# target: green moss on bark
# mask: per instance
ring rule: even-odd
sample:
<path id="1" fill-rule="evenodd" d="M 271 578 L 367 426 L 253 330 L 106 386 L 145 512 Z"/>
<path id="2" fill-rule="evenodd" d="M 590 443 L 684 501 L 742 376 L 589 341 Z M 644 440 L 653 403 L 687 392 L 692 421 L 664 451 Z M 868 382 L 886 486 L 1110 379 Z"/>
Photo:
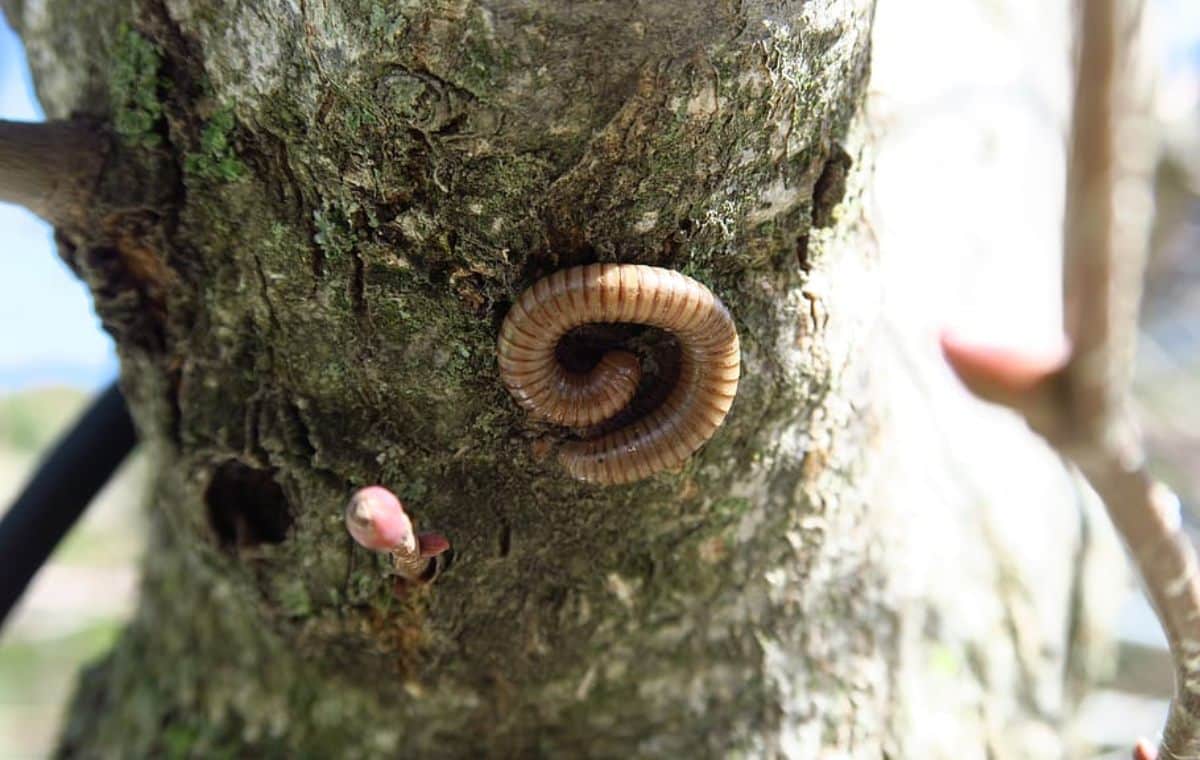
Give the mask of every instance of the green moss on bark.
<path id="1" fill-rule="evenodd" d="M 233 143 L 233 135 L 236 124 L 232 108 L 227 106 L 217 110 L 202 128 L 200 139 L 200 150 L 185 155 L 184 162 L 185 173 L 205 180 L 230 182 L 238 180 L 245 176 L 248 170 L 235 153 Z"/>
<path id="2" fill-rule="evenodd" d="M 162 144 L 161 127 L 163 112 L 158 90 L 165 84 L 160 77 L 161 55 L 157 47 L 134 29 L 124 24 L 117 32 L 117 40 L 111 65 L 109 86 L 113 128 L 128 144 L 137 147 L 157 147 Z"/>

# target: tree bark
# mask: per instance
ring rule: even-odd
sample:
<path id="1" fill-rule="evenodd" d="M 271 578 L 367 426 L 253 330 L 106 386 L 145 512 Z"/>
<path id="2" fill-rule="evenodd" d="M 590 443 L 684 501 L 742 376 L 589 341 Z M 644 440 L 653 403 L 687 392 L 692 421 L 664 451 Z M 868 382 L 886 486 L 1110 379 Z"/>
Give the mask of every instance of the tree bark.
<path id="1" fill-rule="evenodd" d="M 1070 696 L 1038 691 L 1074 673 L 1082 581 L 1076 562 L 1090 547 L 1077 511 L 1059 534 L 1061 554 L 1045 560 L 1060 603 L 1035 611 L 1049 644 L 1028 658 L 1031 632 L 1005 603 L 1003 541 L 979 547 L 994 573 L 963 581 L 969 592 L 1000 597 L 998 629 L 947 631 L 945 597 L 915 602 L 896 587 L 912 556 L 938 550 L 898 516 L 923 505 L 884 498 L 893 426 L 877 390 L 878 273 L 860 202 L 868 155 L 859 115 L 867 79 L 873 0 L 581 2 L 302 0 L 137 0 L 124 4 L 7 2 L 8 17 L 24 33 L 47 113 L 104 119 L 112 145 L 87 223 L 59 227 L 61 254 L 88 281 L 122 358 L 122 384 L 156 470 L 150 498 L 152 533 L 139 612 L 115 650 L 83 678 L 60 749 L 64 756 L 208 756 L 219 752 L 316 756 L 933 756 L 950 739 L 958 757 L 1013 756 L 1053 748 Z M 708 285 L 730 307 L 742 339 L 743 380 L 727 423 L 685 469 L 622 488 L 581 485 L 543 453 L 565 433 L 531 421 L 508 396 L 496 372 L 496 329 L 515 297 L 542 274 L 593 261 L 645 263 L 680 270 Z M 397 596 L 384 560 L 353 545 L 341 521 L 347 496 L 374 482 L 396 491 L 420 525 L 447 535 L 454 551 L 435 584 Z M 650 331 L 611 335 L 643 355 L 652 392 L 665 343 Z M 947 727 L 965 716 L 976 734 L 929 736 L 928 695 L 939 694 Z M 979 503 L 965 492 L 953 508 L 970 511 Z"/>

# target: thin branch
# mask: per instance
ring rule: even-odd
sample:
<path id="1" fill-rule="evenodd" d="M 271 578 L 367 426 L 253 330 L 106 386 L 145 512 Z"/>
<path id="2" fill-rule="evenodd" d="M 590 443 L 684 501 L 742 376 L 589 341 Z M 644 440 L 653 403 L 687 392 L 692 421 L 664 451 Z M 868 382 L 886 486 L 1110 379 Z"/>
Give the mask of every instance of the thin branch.
<path id="1" fill-rule="evenodd" d="M 1113 224 L 1113 108 L 1117 39 L 1115 19 L 1115 0 L 1079 0 L 1079 50 L 1070 135 L 1064 222 L 1064 327 L 1074 349 L 1067 374 L 1072 417 L 1080 423 L 1105 421 L 1112 400 L 1109 367 L 1114 314 L 1110 303 L 1114 258 Z"/>
<path id="2" fill-rule="evenodd" d="M 19 204 L 51 223 L 57 225 L 82 225 L 87 218 L 92 193 L 103 166 L 106 144 L 99 132 L 84 122 L 66 121 L 39 123 L 27 123 L 0 120 L 0 201 Z"/>
<path id="3" fill-rule="evenodd" d="M 1115 131 L 1119 74 L 1130 64 L 1124 35 L 1119 35 L 1116 0 L 1079 0 L 1079 64 L 1073 109 L 1064 229 L 1064 329 L 1072 348 L 1058 355 L 1036 356 L 972 345 L 947 335 L 941 341 L 946 358 L 967 387 L 980 397 L 1013 408 L 1057 450 L 1076 465 L 1102 499 L 1137 568 L 1169 644 L 1176 675 L 1175 692 L 1157 756 L 1164 758 L 1200 758 L 1200 580 L 1195 550 L 1182 529 L 1177 498 L 1147 472 L 1139 436 L 1128 411 L 1128 388 L 1121 371 L 1118 341 L 1132 332 L 1113 305 L 1140 292 L 1141 282 L 1124 275 L 1117 262 L 1138 252 L 1122 249 L 1114 231 Z M 1142 741 L 1134 751 L 1138 757 L 1152 757 L 1150 748 Z"/>

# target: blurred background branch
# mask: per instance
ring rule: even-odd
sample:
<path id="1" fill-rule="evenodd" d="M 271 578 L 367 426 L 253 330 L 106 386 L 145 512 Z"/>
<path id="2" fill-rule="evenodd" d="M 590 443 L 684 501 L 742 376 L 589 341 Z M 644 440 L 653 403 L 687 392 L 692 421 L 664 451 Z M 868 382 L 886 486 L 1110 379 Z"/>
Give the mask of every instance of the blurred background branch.
<path id="1" fill-rule="evenodd" d="M 1132 42 L 1141 17 L 1141 5 L 1110 0 L 1088 0 L 1078 5 L 1079 52 L 1070 134 L 1064 226 L 1064 325 L 1069 349 L 1060 357 L 1045 357 L 985 348 L 953 337 L 943 341 L 947 359 L 970 389 L 981 397 L 1013 408 L 1058 451 L 1076 464 L 1103 501 L 1136 566 L 1167 639 L 1174 666 L 1174 693 L 1159 751 L 1165 757 L 1195 757 L 1200 751 L 1200 581 L 1195 550 L 1184 529 L 1178 498 L 1150 475 L 1139 433 L 1130 414 L 1128 375 L 1142 275 L 1143 246 L 1136 236 L 1121 233 L 1114 199 L 1123 177 L 1116 157 L 1120 120 L 1139 109 L 1131 103 L 1132 83 L 1121 81 L 1121 73 L 1132 70 Z M 1136 754 L 1149 757 L 1150 749 L 1139 743 Z"/>

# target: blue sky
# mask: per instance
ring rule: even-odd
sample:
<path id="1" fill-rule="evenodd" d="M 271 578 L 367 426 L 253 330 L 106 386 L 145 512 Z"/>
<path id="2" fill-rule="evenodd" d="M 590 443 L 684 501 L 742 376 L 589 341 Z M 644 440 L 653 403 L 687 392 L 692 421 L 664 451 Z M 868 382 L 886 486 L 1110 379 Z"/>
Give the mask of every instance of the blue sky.
<path id="1" fill-rule="evenodd" d="M 50 228 L 38 218 L 16 206 L 0 203 L 0 337 L 0 392 L 33 385 L 66 384 L 88 388 L 98 387 L 116 374 L 116 361 L 111 339 L 101 330 L 86 290 L 59 259 L 54 248 Z M 38 121 L 44 117 L 33 95 L 23 48 L 7 23 L 0 23 L 0 119 Z"/>
<path id="2" fill-rule="evenodd" d="M 1194 72 L 1200 64 L 1200 4 L 1194 0 L 1152 0 L 1152 4 L 1160 15 L 1160 33 L 1164 39 L 1164 53 L 1167 63 L 1167 68 L 1173 72 L 1185 68 Z"/>

